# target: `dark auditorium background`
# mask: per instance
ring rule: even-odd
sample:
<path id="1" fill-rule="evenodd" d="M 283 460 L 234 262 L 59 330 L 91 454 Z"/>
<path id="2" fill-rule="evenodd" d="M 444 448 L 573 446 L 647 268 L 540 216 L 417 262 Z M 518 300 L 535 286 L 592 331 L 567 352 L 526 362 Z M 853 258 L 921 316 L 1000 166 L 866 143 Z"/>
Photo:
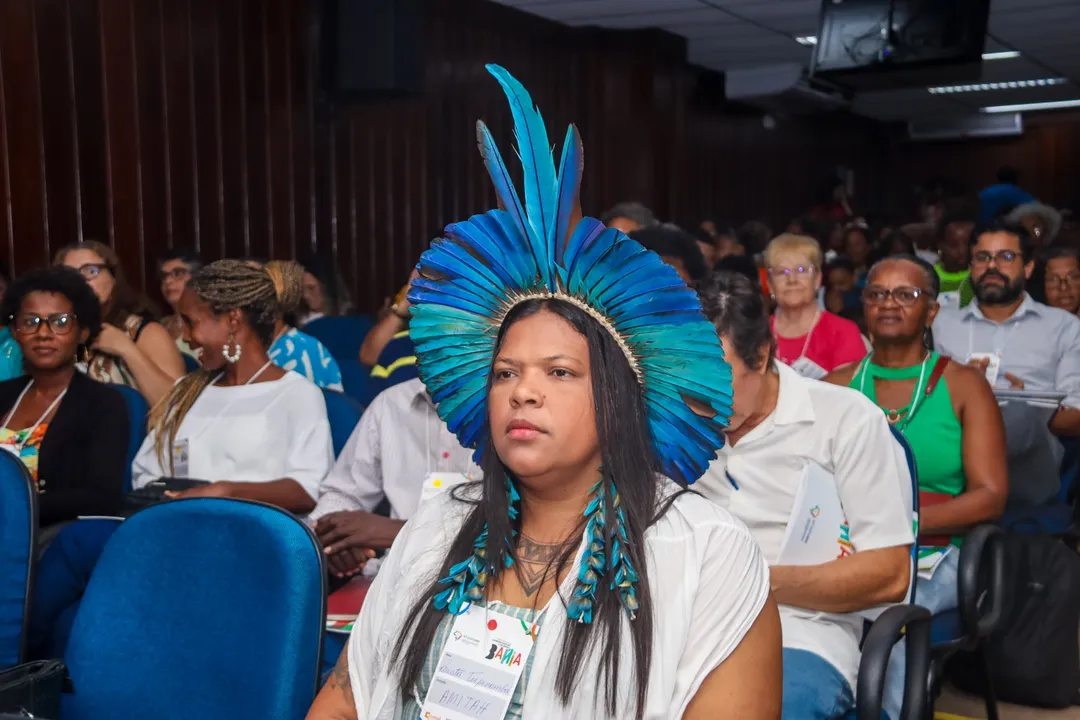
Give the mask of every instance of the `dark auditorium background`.
<path id="1" fill-rule="evenodd" d="M 974 191 L 992 182 L 994 169 L 1007 162 L 1021 171 L 1026 189 L 1057 208 L 1080 206 L 1080 115 L 1031 116 L 1021 138 L 909 144 L 898 129 L 845 114 L 779 119 L 776 129 L 764 128 L 761 113 L 726 103 L 718 77 L 687 65 L 683 39 L 661 33 L 574 30 L 483 0 L 429 0 L 426 5 L 426 88 L 420 96 L 353 101 L 331 109 L 320 91 L 319 0 L 4 0 L 0 7 L 0 258 L 16 273 L 43 264 L 65 243 L 91 238 L 113 243 L 137 286 L 155 287 L 155 256 L 170 245 L 196 246 L 207 258 L 247 256 L 307 259 L 317 253 L 332 254 L 363 310 L 372 310 L 400 286 L 422 248 L 446 223 L 492 206 L 494 197 L 477 153 L 469 146 L 476 118 L 485 118 L 501 144 L 508 143 L 510 121 L 502 96 L 483 71 L 483 62 L 499 62 L 520 77 L 544 109 L 554 143 L 572 118 L 583 133 L 586 150 L 584 210 L 595 215 L 619 200 L 640 199 L 670 219 L 768 220 L 777 229 L 813 202 L 825 175 L 838 164 L 854 169 L 860 206 L 907 212 L 914 208 L 913 188 L 933 175 L 948 175 Z"/>

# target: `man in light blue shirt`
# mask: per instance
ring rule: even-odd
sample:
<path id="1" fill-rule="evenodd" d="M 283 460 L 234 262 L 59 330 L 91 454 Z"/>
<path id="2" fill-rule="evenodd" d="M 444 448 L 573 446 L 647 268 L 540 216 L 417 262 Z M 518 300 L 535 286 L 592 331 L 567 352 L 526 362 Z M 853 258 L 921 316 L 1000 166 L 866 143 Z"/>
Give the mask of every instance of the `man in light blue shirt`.
<path id="1" fill-rule="evenodd" d="M 998 388 L 1065 393 L 1057 411 L 1047 411 L 1021 402 L 1010 401 L 1002 407 L 1006 428 L 1010 468 L 1010 501 L 1025 505 L 1046 503 L 1058 490 L 1062 447 L 1055 437 L 1080 437 L 1080 318 L 1037 302 L 1025 292 L 1025 284 L 1034 267 L 1032 240 L 1026 228 L 999 219 L 977 228 L 973 234 L 971 279 L 976 299 L 965 308 L 944 307 L 932 325 L 936 349 L 958 361 L 979 365 Z"/>

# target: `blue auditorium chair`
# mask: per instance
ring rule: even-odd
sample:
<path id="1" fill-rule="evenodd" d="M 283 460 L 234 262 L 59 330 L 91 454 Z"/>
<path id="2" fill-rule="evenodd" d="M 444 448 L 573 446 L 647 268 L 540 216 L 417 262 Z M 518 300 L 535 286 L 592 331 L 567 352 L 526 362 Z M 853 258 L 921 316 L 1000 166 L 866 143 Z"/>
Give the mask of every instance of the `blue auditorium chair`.
<path id="1" fill-rule="evenodd" d="M 185 366 L 185 370 L 188 374 L 194 372 L 200 369 L 200 363 L 196 358 L 186 353 L 182 353 L 182 358 Z"/>
<path id="2" fill-rule="evenodd" d="M 147 420 L 150 408 L 147 402 L 136 389 L 121 385 L 112 385 L 124 398 L 129 413 L 129 441 L 126 468 L 123 487 L 125 493 L 131 491 L 132 487 L 131 466 L 147 434 Z"/>
<path id="3" fill-rule="evenodd" d="M 143 510 L 121 524 L 103 551 L 79 607 L 65 657 L 75 692 L 64 697 L 63 720 L 96 720 L 119 717 L 188 720 L 195 718 L 263 718 L 277 720 L 302 720 L 313 701 L 319 677 L 326 613 L 326 570 L 320 545 L 308 527 L 290 513 L 264 504 L 230 499 L 196 498 L 163 503 Z"/>
<path id="4" fill-rule="evenodd" d="M 323 317 L 312 321 L 303 326 L 302 330 L 320 341 L 340 365 L 347 360 L 358 362 L 360 348 L 366 336 L 375 324 L 370 315 L 344 315 Z"/>
<path id="5" fill-rule="evenodd" d="M 363 413 L 363 408 L 354 400 L 346 395 L 336 391 L 324 388 L 323 393 L 330 425 L 335 459 L 339 456 Z"/>
<path id="6" fill-rule="evenodd" d="M 7 452 L 0 452 L 0 671 L 25 662 L 29 601 L 32 584 L 38 522 L 37 495 L 32 479 L 22 462 Z"/>
<path id="7" fill-rule="evenodd" d="M 365 409 L 374 398 L 374 394 L 370 377 L 370 370 L 362 366 L 356 359 L 339 361 L 339 368 L 341 372 L 344 393 L 361 405 Z"/>
<path id="8" fill-rule="evenodd" d="M 1080 527 L 1077 522 L 1077 483 L 1080 478 L 1080 438 L 1059 438 L 1065 450 L 1061 465 L 1059 490 L 1054 500 L 1043 506 L 1008 508 L 1000 524 L 1004 528 L 1012 532 L 1027 534 L 1047 534 L 1063 536 L 1080 541 Z"/>

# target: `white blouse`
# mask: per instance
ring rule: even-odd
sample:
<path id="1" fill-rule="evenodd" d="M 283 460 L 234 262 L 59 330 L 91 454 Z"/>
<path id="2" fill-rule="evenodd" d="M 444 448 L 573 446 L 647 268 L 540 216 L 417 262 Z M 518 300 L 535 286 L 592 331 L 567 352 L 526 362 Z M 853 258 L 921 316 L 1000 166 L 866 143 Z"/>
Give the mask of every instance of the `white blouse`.
<path id="1" fill-rule="evenodd" d="M 645 533 L 646 554 L 653 609 L 654 628 L 646 719 L 680 718 L 707 676 L 733 652 L 758 616 L 769 594 L 769 573 L 761 553 L 746 527 L 726 512 L 699 495 L 688 493 L 677 498 L 667 512 Z M 368 594 L 350 640 L 348 651 L 351 685 L 359 717 L 392 720 L 400 714 L 403 701 L 398 691 L 400 663 L 388 662 L 404 622 L 417 598 L 427 589 L 439 571 L 446 552 L 471 507 L 447 492 L 424 503 L 398 536 Z M 554 688 L 563 636 L 569 622 L 562 601 L 573 593 L 582 551 L 544 614 L 537 638 L 524 705 L 523 720 L 550 720 L 606 717 L 598 646 L 580 661 L 583 669 L 569 706 L 563 706 Z M 636 696 L 632 661 L 620 663 L 620 698 L 631 699 Z M 631 647 L 629 619 L 623 619 L 623 648 Z M 674 484 L 666 480 L 665 493 L 675 490 Z"/>
<path id="2" fill-rule="evenodd" d="M 319 485 L 333 464 L 333 450 L 325 403 L 321 390 L 298 373 L 286 372 L 279 380 L 232 387 L 212 385 L 205 388 L 185 416 L 176 435 L 176 445 L 186 445 L 188 460 L 186 477 L 209 481 L 266 482 L 287 478 L 293 479 L 315 500 L 318 496 Z M 161 477 L 172 475 L 167 456 L 164 465 L 160 462 L 154 446 L 156 434 L 150 431 L 132 465 L 133 487 L 140 488 Z"/>

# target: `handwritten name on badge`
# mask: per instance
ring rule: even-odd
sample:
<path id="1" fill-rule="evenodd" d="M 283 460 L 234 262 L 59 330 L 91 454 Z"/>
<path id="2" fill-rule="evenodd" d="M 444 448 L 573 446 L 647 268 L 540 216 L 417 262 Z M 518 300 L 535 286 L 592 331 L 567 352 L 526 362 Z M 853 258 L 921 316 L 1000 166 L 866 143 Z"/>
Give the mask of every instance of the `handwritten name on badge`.
<path id="1" fill-rule="evenodd" d="M 499 720 L 505 717 L 533 646 L 536 629 L 510 616 L 471 605 L 466 612 L 456 618 L 451 633 L 443 649 L 421 711 L 421 720 Z"/>

